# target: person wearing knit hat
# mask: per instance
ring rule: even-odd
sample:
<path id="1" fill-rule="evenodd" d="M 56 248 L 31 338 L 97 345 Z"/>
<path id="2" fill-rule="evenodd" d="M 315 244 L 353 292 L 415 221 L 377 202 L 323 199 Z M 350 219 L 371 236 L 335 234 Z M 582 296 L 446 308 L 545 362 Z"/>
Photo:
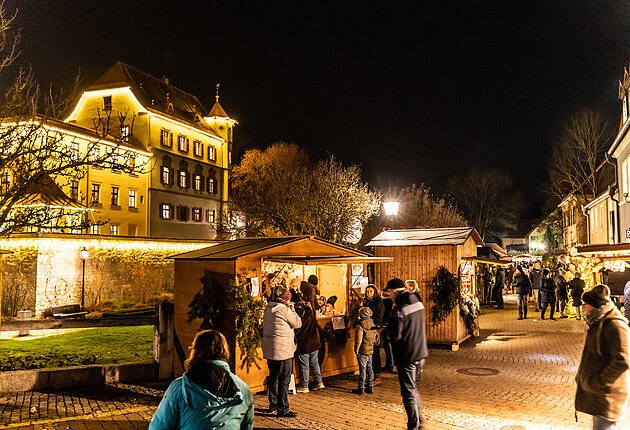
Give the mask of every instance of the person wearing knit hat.
<path id="1" fill-rule="evenodd" d="M 374 374 L 372 363 L 372 356 L 377 338 L 378 330 L 371 318 L 373 314 L 369 307 L 360 307 L 358 314 L 358 324 L 356 330 L 354 349 L 356 354 L 359 367 L 359 379 L 357 389 L 352 390 L 353 393 L 361 395 L 365 393 L 373 394 Z"/>
<path id="2" fill-rule="evenodd" d="M 582 355 L 576 377 L 577 388 L 575 400 L 575 412 L 582 412 L 593 416 L 593 430 L 616 429 L 616 423 L 624 420 L 628 405 L 630 372 L 630 328 L 627 320 L 614 305 L 610 299 L 610 289 L 605 285 L 601 284 L 582 294 L 583 313 L 587 326 L 587 332 Z"/>

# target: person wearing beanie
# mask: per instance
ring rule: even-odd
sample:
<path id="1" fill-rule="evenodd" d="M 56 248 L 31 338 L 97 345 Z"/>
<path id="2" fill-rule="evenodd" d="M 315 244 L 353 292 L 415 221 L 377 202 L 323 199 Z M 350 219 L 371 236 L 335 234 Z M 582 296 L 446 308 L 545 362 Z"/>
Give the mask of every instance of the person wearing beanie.
<path id="1" fill-rule="evenodd" d="M 388 320 L 386 331 L 392 345 L 394 359 L 397 367 L 398 378 L 401 388 L 401 394 L 407 417 L 407 429 L 412 430 L 421 429 L 423 421 L 420 406 L 420 397 L 417 391 L 416 386 L 418 371 L 428 354 L 425 320 L 425 308 L 418 295 L 407 291 L 404 283 L 401 279 L 393 278 L 387 284 L 383 292 L 394 301 L 392 312 Z"/>
<path id="2" fill-rule="evenodd" d="M 616 423 L 623 421 L 626 415 L 630 390 L 629 384 L 630 376 L 630 328 L 627 320 L 614 305 L 610 299 L 610 289 L 605 285 L 601 284 L 582 294 L 584 320 L 587 325 L 587 332 L 582 355 L 575 380 L 577 384 L 575 400 L 576 419 L 579 411 L 593 416 L 593 430 L 616 429 Z"/>
<path id="3" fill-rule="evenodd" d="M 359 309 L 354 348 L 359 367 L 359 379 L 357 389 L 352 390 L 353 393 L 361 395 L 365 393 L 373 394 L 374 375 L 372 363 L 372 355 L 374 352 L 374 346 L 377 340 L 378 330 L 372 319 L 372 310 L 368 307 L 363 306 Z"/>
<path id="4" fill-rule="evenodd" d="M 366 288 L 362 306 L 369 307 L 372 311 L 372 318 L 374 325 L 379 328 L 383 326 L 385 308 L 378 289 L 374 284 L 369 284 Z M 382 368 L 380 354 L 380 346 L 376 343 L 374 347 L 374 352 L 372 355 L 372 365 L 375 376 L 375 385 L 379 385 L 381 382 L 381 374 Z"/>
<path id="5" fill-rule="evenodd" d="M 582 298 L 586 285 L 579 272 L 574 272 L 574 278 L 570 281 L 568 285 L 570 292 L 572 303 L 576 310 L 576 319 L 581 321 Z"/>

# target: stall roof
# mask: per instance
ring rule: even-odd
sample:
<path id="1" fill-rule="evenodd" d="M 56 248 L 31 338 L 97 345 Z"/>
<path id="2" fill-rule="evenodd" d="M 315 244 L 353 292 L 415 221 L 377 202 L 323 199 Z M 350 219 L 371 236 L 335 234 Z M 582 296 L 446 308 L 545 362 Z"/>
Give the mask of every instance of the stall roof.
<path id="1" fill-rule="evenodd" d="M 474 228 L 466 227 L 457 227 L 455 228 L 410 229 L 394 230 L 389 230 L 382 232 L 371 240 L 366 246 L 419 246 L 442 245 L 463 245 L 471 235 L 478 245 L 483 245 L 483 241 Z"/>
<path id="2" fill-rule="evenodd" d="M 574 256 L 587 256 L 600 257 L 604 258 L 609 257 L 625 258 L 630 259 L 630 243 L 621 243 L 619 244 L 595 244 L 579 246 L 572 248 L 570 254 Z"/>
<path id="3" fill-rule="evenodd" d="M 227 260 L 235 259 L 243 256 L 269 249 L 282 245 L 303 240 L 311 240 L 326 244 L 344 251 L 352 253 L 358 256 L 369 256 L 369 254 L 331 242 L 312 236 L 303 236 L 265 237 L 246 238 L 229 241 L 209 247 L 172 256 L 171 258 L 184 260 L 188 259 Z"/>
<path id="4" fill-rule="evenodd" d="M 502 266 L 507 266 L 512 264 L 513 263 L 509 260 L 500 260 L 487 257 L 462 257 L 463 260 L 472 261 L 480 263 L 495 265 Z"/>
<path id="5" fill-rule="evenodd" d="M 395 259 L 392 257 L 382 257 L 360 256 L 272 256 L 270 257 L 264 257 L 265 261 L 306 265 L 341 264 L 359 263 L 390 262 Z"/>

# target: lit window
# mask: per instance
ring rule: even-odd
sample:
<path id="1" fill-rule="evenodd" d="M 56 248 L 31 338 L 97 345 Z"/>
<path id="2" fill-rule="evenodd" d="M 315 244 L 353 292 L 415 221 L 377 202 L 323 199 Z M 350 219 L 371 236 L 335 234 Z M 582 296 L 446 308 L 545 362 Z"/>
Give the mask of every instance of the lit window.
<path id="1" fill-rule="evenodd" d="M 232 163 L 232 152 L 230 149 L 228 152 L 228 164 L 231 165 Z"/>
<path id="2" fill-rule="evenodd" d="M 115 206 L 119 206 L 119 187 L 113 186 L 112 185 L 111 194 L 111 205 Z"/>
<path id="3" fill-rule="evenodd" d="M 103 109 L 106 111 L 111 111 L 112 109 L 112 96 L 104 96 L 103 99 Z"/>
<path id="4" fill-rule="evenodd" d="M 70 198 L 76 201 L 78 198 L 78 190 L 79 184 L 77 180 L 72 180 L 70 183 Z"/>
<path id="5" fill-rule="evenodd" d="M 93 183 L 92 185 L 91 194 L 91 202 L 95 204 L 98 204 L 100 200 L 100 184 Z"/>
<path id="6" fill-rule="evenodd" d="M 206 222 L 210 223 L 214 223 L 215 221 L 215 210 L 208 210 L 210 209 L 206 210 Z"/>
<path id="7" fill-rule="evenodd" d="M 208 159 L 212 161 L 216 161 L 216 148 L 213 146 L 209 145 L 208 148 Z"/>
<path id="8" fill-rule="evenodd" d="M 117 225 L 110 225 L 110 232 L 112 236 L 118 236 L 119 234 L 119 226 Z"/>
<path id="9" fill-rule="evenodd" d="M 202 221 L 201 217 L 202 209 L 200 208 L 193 208 L 192 211 L 192 220 L 196 222 L 200 222 Z"/>
<path id="10" fill-rule="evenodd" d="M 196 174 L 192 177 L 194 177 L 194 180 L 193 187 L 195 191 L 204 191 L 202 190 L 203 184 L 203 179 L 201 175 Z"/>
<path id="11" fill-rule="evenodd" d="M 97 224 L 90 226 L 90 233 L 93 234 L 99 234 L 99 225 Z"/>
<path id="12" fill-rule="evenodd" d="M 203 155 L 203 146 L 201 142 L 197 140 L 195 140 L 193 145 L 194 153 L 195 156 L 199 156 L 202 157 Z"/>
<path id="13" fill-rule="evenodd" d="M 172 134 L 169 130 L 163 129 L 161 131 L 160 137 L 160 141 L 161 145 L 169 147 L 172 147 L 173 143 L 173 139 Z"/>
<path id="14" fill-rule="evenodd" d="M 119 171 L 121 166 L 120 167 L 119 160 L 119 155 L 113 152 L 112 151 L 111 158 L 111 167 L 113 171 Z"/>
<path id="15" fill-rule="evenodd" d="M 130 153 L 129 156 L 128 161 L 129 159 L 129 172 L 133 174 L 138 174 L 134 170 L 136 166 L 136 154 L 132 153 Z"/>
<path id="16" fill-rule="evenodd" d="M 179 186 L 182 188 L 188 188 L 188 172 L 184 171 L 180 171 L 179 174 Z"/>
<path id="17" fill-rule="evenodd" d="M 70 150 L 70 154 L 71 160 L 76 162 L 77 161 L 79 160 L 79 144 L 76 142 L 72 142 L 71 145 Z"/>
<path id="18" fill-rule="evenodd" d="M 186 136 L 184 135 L 179 135 L 178 138 L 178 149 L 181 151 L 188 152 L 188 140 Z"/>
<path id="19" fill-rule="evenodd" d="M 171 219 L 172 217 L 172 206 L 169 204 L 162 203 L 161 205 L 160 203 L 160 218 L 165 219 Z"/>
<path id="20" fill-rule="evenodd" d="M 211 177 L 209 177 L 208 180 L 208 193 L 211 194 L 216 194 L 216 182 L 215 178 Z"/>
<path id="21" fill-rule="evenodd" d="M 171 169 L 170 167 L 162 166 L 161 169 L 161 180 L 162 184 L 167 185 L 171 185 Z"/>
<path id="22" fill-rule="evenodd" d="M 128 200 L 128 204 L 129 208 L 136 208 L 136 190 L 129 190 Z"/>
<path id="23" fill-rule="evenodd" d="M 128 125 L 122 125 L 121 128 L 121 140 L 125 142 L 128 142 L 131 134 L 130 126 Z"/>
<path id="24" fill-rule="evenodd" d="M 91 157 L 91 161 L 93 162 L 97 162 L 99 160 L 100 154 L 100 149 L 98 145 L 94 145 L 90 150 Z"/>
<path id="25" fill-rule="evenodd" d="M 10 173 L 5 171 L 1 176 L 0 179 L 0 184 L 1 192 L 4 193 L 8 193 L 9 190 L 11 186 L 11 177 Z"/>

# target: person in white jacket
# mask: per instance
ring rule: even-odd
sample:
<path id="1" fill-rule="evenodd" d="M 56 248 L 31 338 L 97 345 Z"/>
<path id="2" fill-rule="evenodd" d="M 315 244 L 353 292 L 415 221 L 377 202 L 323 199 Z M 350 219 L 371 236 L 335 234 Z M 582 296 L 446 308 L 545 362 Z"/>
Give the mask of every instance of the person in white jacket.
<path id="1" fill-rule="evenodd" d="M 263 356 L 267 361 L 269 372 L 267 380 L 267 389 L 270 413 L 276 413 L 280 417 L 294 417 L 298 414 L 290 410 L 288 402 L 288 389 L 293 368 L 293 359 L 296 349 L 294 329 L 301 327 L 302 321 L 293 308 L 293 303 L 290 302 L 291 294 L 290 290 L 281 284 L 274 288 L 274 298 L 268 302 L 263 318 Z"/>

